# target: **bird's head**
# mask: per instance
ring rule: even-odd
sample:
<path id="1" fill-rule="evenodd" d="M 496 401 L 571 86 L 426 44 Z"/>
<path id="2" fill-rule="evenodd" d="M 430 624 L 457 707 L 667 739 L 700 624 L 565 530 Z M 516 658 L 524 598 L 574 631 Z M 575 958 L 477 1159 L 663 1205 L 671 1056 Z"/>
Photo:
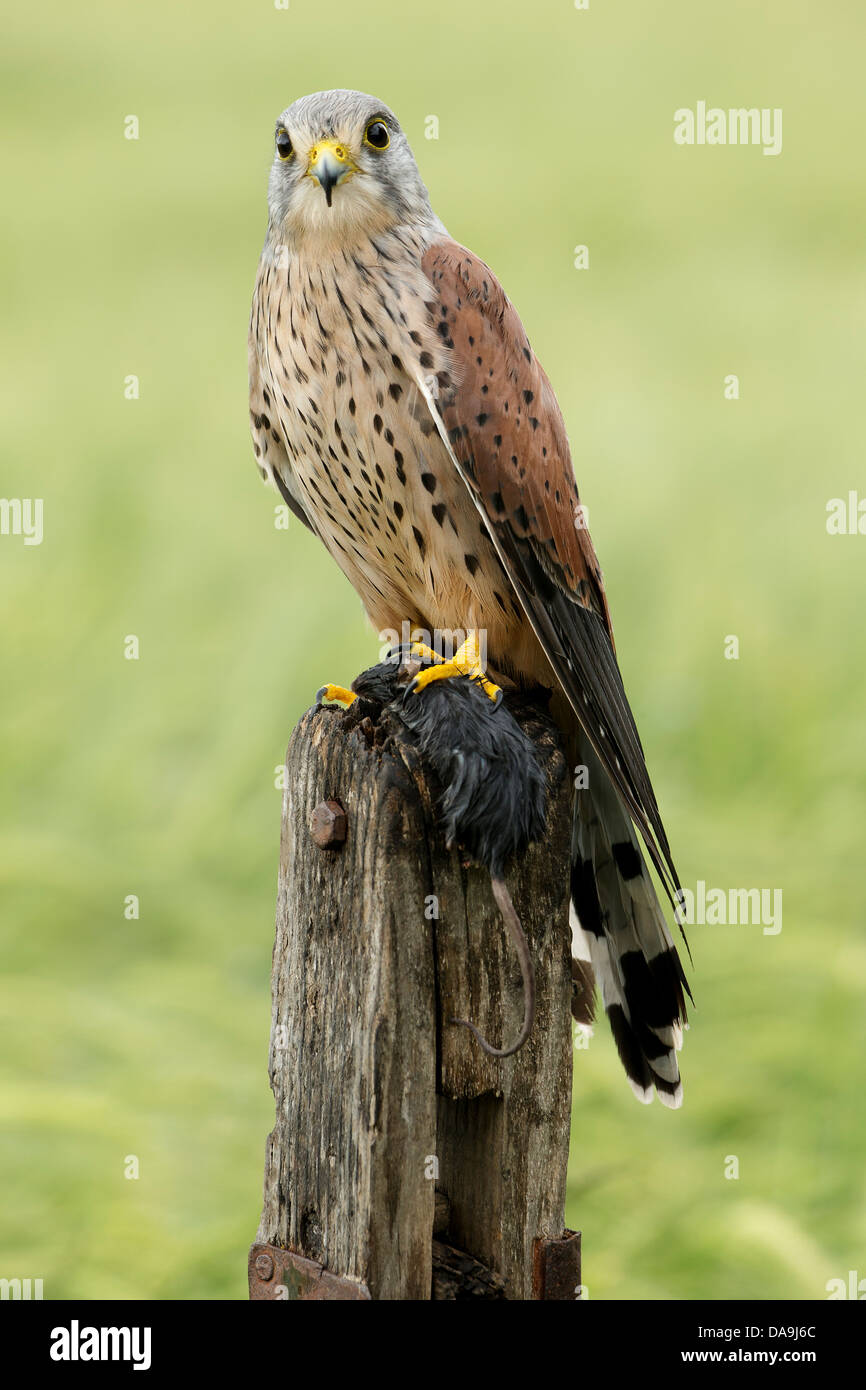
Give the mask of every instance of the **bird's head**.
<path id="1" fill-rule="evenodd" d="M 274 159 L 269 180 L 269 208 L 272 225 L 280 235 L 295 240 L 311 237 L 343 243 L 405 223 L 434 221 L 429 198 L 406 137 L 391 109 L 372 96 L 348 90 L 331 90 L 299 98 L 283 112 L 276 123 Z"/>

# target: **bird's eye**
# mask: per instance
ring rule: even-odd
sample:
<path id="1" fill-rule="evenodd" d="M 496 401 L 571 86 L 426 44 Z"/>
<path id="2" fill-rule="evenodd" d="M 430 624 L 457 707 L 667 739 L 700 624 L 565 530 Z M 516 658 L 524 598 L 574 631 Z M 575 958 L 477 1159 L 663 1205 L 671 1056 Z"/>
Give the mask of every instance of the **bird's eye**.
<path id="1" fill-rule="evenodd" d="M 281 127 L 277 130 L 276 139 L 276 148 L 279 158 L 284 161 L 290 159 L 293 153 L 293 148 L 291 140 L 285 128 Z"/>
<path id="2" fill-rule="evenodd" d="M 386 149 L 390 142 L 390 138 L 387 125 L 382 120 L 375 120 L 368 125 L 365 132 L 365 142 L 377 149 Z"/>

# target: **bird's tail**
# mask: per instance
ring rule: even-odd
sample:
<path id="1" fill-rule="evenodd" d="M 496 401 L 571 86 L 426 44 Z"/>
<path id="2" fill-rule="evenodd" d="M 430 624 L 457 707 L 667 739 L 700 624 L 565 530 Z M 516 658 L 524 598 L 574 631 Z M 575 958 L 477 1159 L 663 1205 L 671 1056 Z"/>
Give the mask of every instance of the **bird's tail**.
<path id="1" fill-rule="evenodd" d="M 686 979 L 631 820 L 601 764 L 585 739 L 581 741 L 581 760 L 587 771 L 587 788 L 576 790 L 572 842 L 571 918 L 575 991 L 572 1011 L 579 1022 L 586 1023 L 592 997 L 591 976 L 595 977 L 625 1071 L 635 1096 L 648 1104 L 656 1091 L 662 1104 L 678 1109 L 683 1096 L 677 1058 L 687 1017 L 684 996 L 689 991 Z"/>

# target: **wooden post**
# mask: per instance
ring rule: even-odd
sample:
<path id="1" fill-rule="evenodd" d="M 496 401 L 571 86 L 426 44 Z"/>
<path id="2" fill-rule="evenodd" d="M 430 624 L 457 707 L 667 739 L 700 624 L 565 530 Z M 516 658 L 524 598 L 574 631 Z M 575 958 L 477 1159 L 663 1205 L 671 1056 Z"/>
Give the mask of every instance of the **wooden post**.
<path id="1" fill-rule="evenodd" d="M 553 1292 L 545 1251 L 562 1248 L 571 1096 L 570 958 L 567 905 L 570 823 L 570 779 L 555 729 L 546 717 L 526 705 L 513 711 L 537 747 L 548 777 L 548 835 L 511 866 L 507 880 L 532 949 L 537 979 L 537 1015 L 531 1038 L 519 1054 L 501 1061 L 485 1055 L 467 1030 L 449 1024 L 451 1017 L 470 1018 L 499 1046 L 517 1036 L 522 1018 L 521 976 L 482 867 L 466 867 L 458 850 L 447 851 L 433 820 L 438 789 L 426 776 L 402 726 L 387 709 L 375 727 L 332 708 L 311 709 L 294 731 L 287 755 L 272 991 L 271 1078 L 277 1121 L 267 1143 L 262 1219 L 250 1257 L 250 1297 L 414 1299 L 469 1297 L 575 1297 L 574 1288 Z M 567 1287 L 578 1265 L 568 1256 L 564 1283 Z"/>

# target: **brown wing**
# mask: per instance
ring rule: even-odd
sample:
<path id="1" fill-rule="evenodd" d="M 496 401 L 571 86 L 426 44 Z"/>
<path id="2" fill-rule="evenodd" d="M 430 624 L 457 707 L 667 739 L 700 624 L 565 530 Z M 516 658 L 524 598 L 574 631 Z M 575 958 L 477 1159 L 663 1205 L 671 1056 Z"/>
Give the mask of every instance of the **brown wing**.
<path id="1" fill-rule="evenodd" d="M 577 717 L 640 830 L 668 892 L 680 886 L 616 660 L 610 617 L 599 564 L 582 514 L 563 420 L 551 385 L 533 353 L 518 314 L 488 267 L 470 252 L 448 239 L 432 244 L 422 262 L 435 294 L 431 309 L 449 360 L 449 370 L 437 376 L 438 397 L 428 396 L 441 433 L 486 522 L 502 562 Z"/>

